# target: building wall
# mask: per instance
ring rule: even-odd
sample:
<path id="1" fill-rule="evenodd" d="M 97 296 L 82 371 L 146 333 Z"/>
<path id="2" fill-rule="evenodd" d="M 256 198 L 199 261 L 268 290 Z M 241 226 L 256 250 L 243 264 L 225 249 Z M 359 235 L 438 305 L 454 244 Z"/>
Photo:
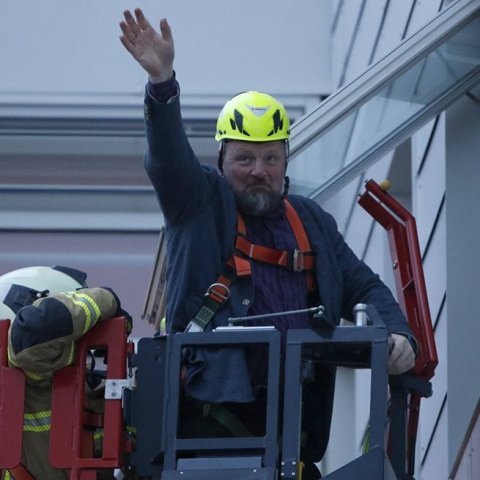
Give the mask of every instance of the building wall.
<path id="1" fill-rule="evenodd" d="M 480 204 L 480 194 L 478 186 L 480 181 L 480 168 L 478 157 L 480 146 L 480 88 L 478 88 L 447 111 L 447 125 L 446 188 L 447 246 L 447 315 L 449 320 L 447 325 L 448 423 L 448 432 L 449 444 L 448 449 L 449 467 L 453 464 L 480 396 L 480 378 L 478 374 L 478 340 L 480 336 L 480 324 L 478 320 L 476 300 L 480 286 L 480 260 L 476 253 L 480 236 L 480 226 L 477 220 Z M 478 462 L 478 451 L 476 457 Z"/>
<path id="2" fill-rule="evenodd" d="M 121 45 L 119 24 L 124 9 L 140 6 L 155 27 L 163 16 L 168 18 L 173 30 L 176 50 L 176 72 L 182 88 L 182 110 L 195 149 L 203 162 L 214 162 L 218 145 L 213 139 L 214 121 L 226 99 L 239 91 L 250 89 L 266 90 L 282 98 L 294 119 L 331 90 L 329 34 L 330 1 L 304 0 L 301 8 L 288 0 L 246 1 L 239 3 L 210 0 L 195 2 L 183 0 L 140 0 L 134 3 L 114 0 L 21 1 L 5 0 L 2 4 L 5 14 L 0 16 L 0 63 L 2 72 L 0 88 L 0 273 L 32 264 L 66 264 L 87 270 L 90 285 L 108 285 L 115 289 L 135 320 L 134 335 L 149 335 L 152 330 L 141 321 L 146 289 L 152 273 L 159 230 L 163 222 L 153 190 L 143 168 L 144 139 L 143 124 L 143 97 L 146 75 Z"/>
<path id="3" fill-rule="evenodd" d="M 462 462 L 461 478 L 471 478 L 478 462 L 472 442 L 476 435 L 465 436 L 479 399 L 479 384 L 475 370 L 478 330 L 473 301 L 479 285 L 478 260 L 473 253 L 479 235 L 477 222 L 471 222 L 478 210 L 478 164 L 480 112 L 478 87 L 442 114 L 425 125 L 412 137 L 409 146 L 403 145 L 403 152 L 388 155 L 375 167 L 375 171 L 365 173 L 365 178 L 381 180 L 386 173 L 393 182 L 393 192 L 416 217 L 431 314 L 440 363 L 432 380 L 434 396 L 422 400 L 416 462 L 417 478 L 424 480 L 448 478 L 454 464 Z M 372 61 L 378 58 L 452 2 L 414 1 L 403 2 L 366 0 L 355 2 L 335 1 L 333 46 L 334 56 L 332 77 L 336 86 L 345 85 Z M 387 270 L 388 263 L 385 242 L 378 239 L 377 227 L 368 230 L 367 223 L 354 208 L 356 196 L 362 189 L 362 181 L 347 186 L 325 205 L 336 217 L 350 244 L 392 286 Z M 341 453 L 337 450 L 328 452 L 324 465 L 327 469 L 353 457 L 363 430 L 362 420 L 350 412 L 351 404 L 340 408 L 337 413 L 340 431 L 350 431 L 354 424 L 355 446 L 350 440 L 345 446 L 353 451 Z M 339 377 L 340 386 L 339 393 L 356 400 L 361 399 L 366 387 L 360 380 L 355 388 L 348 374 Z M 408 170 L 408 182 L 398 173 Z M 367 241 L 362 234 L 367 229 L 371 234 Z"/>
<path id="4" fill-rule="evenodd" d="M 432 318 L 440 361 L 432 382 L 434 394 L 431 398 L 422 400 L 417 448 L 416 467 L 418 478 L 425 480 L 447 477 L 452 464 L 452 455 L 458 451 L 460 432 L 465 432 L 465 425 L 473 411 L 472 402 L 479 397 L 477 392 L 471 392 L 466 402 L 461 392 L 468 386 L 464 383 L 456 395 L 469 405 L 460 425 L 456 424 L 458 438 L 450 438 L 451 418 L 459 419 L 451 406 L 450 392 L 447 400 L 447 391 L 451 388 L 446 346 L 450 344 L 450 335 L 447 341 L 447 232 L 459 232 L 447 225 L 446 202 L 446 144 L 448 139 L 457 144 L 455 132 L 445 125 L 445 115 L 441 115 L 419 130 L 410 141 L 389 154 L 358 181 L 350 184 L 323 205 L 336 217 L 347 240 L 357 253 L 394 289 L 386 237 L 381 228 L 371 222 L 356 204 L 357 195 L 363 191 L 363 179 L 372 178 L 379 182 L 387 176 L 392 182 L 392 193 L 404 206 L 412 211 L 416 219 Z M 338 87 L 346 84 L 432 18 L 447 5 L 440 1 L 393 1 L 371 0 L 349 2 L 338 0 L 334 5 L 332 79 L 334 85 Z M 332 436 L 332 441 L 343 438 L 340 432 L 353 434 L 341 449 L 330 448 L 323 463 L 324 472 L 331 471 L 360 453 L 360 443 L 368 418 L 364 404 L 368 399 L 368 383 L 357 373 L 357 381 L 352 382 L 350 371 L 339 374 L 337 394 L 354 400 L 356 413 L 352 413 L 352 402 L 339 402 L 336 406 L 336 430 Z M 474 146 L 466 146 L 470 153 L 476 152 Z M 467 129 L 465 136 L 472 137 L 472 129 Z M 459 118 L 464 107 L 457 106 Z"/>
<path id="5" fill-rule="evenodd" d="M 169 19 L 174 34 L 176 53 L 176 70 L 185 94 L 220 94 L 227 96 L 248 89 L 262 89 L 280 94 L 330 92 L 328 32 L 324 27 L 330 15 L 330 1 L 302 0 L 302 8 L 287 0 L 265 0 L 260 3 L 251 0 L 235 3 L 218 0 L 204 0 L 197 2 L 185 0 L 139 0 L 135 2 L 108 0 L 99 3 L 92 0 L 68 0 L 59 3 L 55 0 L 46 0 L 42 2 L 5 0 L 2 7 L 9 13 L 0 17 L 0 42 L 12 48 L 2 48 L 0 59 L 2 66 L 2 80 L 0 92 L 12 95 L 34 92 L 40 95 L 75 94 L 90 95 L 93 101 L 105 92 L 121 96 L 133 92 L 142 95 L 146 76 L 125 51 L 118 38 L 121 33 L 118 24 L 123 19 L 122 10 L 140 6 L 156 28 L 161 17 Z"/>
<path id="6" fill-rule="evenodd" d="M 0 42 L 9 48 L 1 48 L 0 118 L 0 238 L 0 272 L 27 265 L 64 263 L 88 270 L 91 283 L 115 287 L 138 326 L 154 259 L 158 232 L 162 220 L 151 189 L 142 169 L 143 135 L 141 130 L 142 98 L 145 76 L 122 49 L 118 40 L 121 11 L 132 6 L 127 2 L 60 1 L 46 0 L 42 2 L 5 0 L 2 5 L 9 14 L 0 16 Z M 418 133 L 326 203 L 354 250 L 394 289 L 386 235 L 355 203 L 365 178 L 393 180 L 392 192 L 416 217 L 440 362 L 433 381 L 434 397 L 422 401 L 417 458 L 418 479 L 446 479 L 460 447 L 479 392 L 472 380 L 475 373 L 476 339 L 480 338 L 473 304 L 478 288 L 478 257 L 474 254 L 479 231 L 475 215 L 478 210 L 478 141 L 479 91 L 463 100 L 424 127 Z M 211 0 L 199 2 L 139 0 L 137 3 L 156 24 L 160 16 L 167 16 L 175 33 L 177 57 L 176 69 L 185 100 L 184 110 L 189 120 L 213 119 L 225 98 L 245 88 L 259 88 L 277 94 L 302 112 L 321 97 L 346 84 L 451 3 L 440 0 L 306 0 L 299 4 L 285 0 L 245 1 L 240 4 Z M 339 374 L 332 439 L 323 467 L 326 474 L 360 453 L 360 442 L 368 420 L 368 378 L 345 370 Z M 47 208 L 32 195 L 31 187 L 57 193 Z M 64 129 L 77 116 L 91 129 L 87 135 Z M 213 156 L 214 143 L 196 143 L 206 161 Z M 112 210 L 106 194 L 115 193 L 119 206 Z M 122 116 L 121 128 L 105 127 Z M 102 121 L 102 135 L 95 134 L 99 117 Z M 148 329 L 137 327 L 137 335 L 146 334 Z M 71 189 L 55 190 L 59 185 L 70 185 Z"/>
<path id="7" fill-rule="evenodd" d="M 445 123 L 443 114 L 423 127 L 412 139 L 412 176 L 413 208 L 416 218 L 425 276 L 427 285 L 430 309 L 440 361 L 432 380 L 433 396 L 427 399 L 422 399 L 417 446 L 417 460 L 422 478 L 448 478 L 447 445 L 445 432 L 437 429 L 447 427 L 447 375 L 446 366 L 447 362 L 445 346 L 447 322 L 446 307 L 446 228 L 445 205 Z"/>

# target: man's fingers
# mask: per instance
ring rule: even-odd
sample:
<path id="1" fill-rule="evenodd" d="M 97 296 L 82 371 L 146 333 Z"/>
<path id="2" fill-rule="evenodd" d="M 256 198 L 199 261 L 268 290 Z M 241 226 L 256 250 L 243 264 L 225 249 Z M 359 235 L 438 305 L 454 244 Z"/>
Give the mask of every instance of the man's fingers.
<path id="1" fill-rule="evenodd" d="M 397 361 L 402 354 L 403 348 L 403 344 L 402 340 L 397 338 L 393 342 L 393 343 L 390 347 L 390 358 L 392 362 L 393 362 Z"/>
<path id="2" fill-rule="evenodd" d="M 136 8 L 135 11 L 136 20 L 141 30 L 146 30 L 150 28 L 151 28 L 151 26 L 149 22 L 144 15 L 142 10 L 140 8 Z"/>
<path id="3" fill-rule="evenodd" d="M 130 22 L 128 21 L 134 20 L 133 16 L 129 10 L 124 10 L 123 13 L 125 20 L 125 21 Z"/>
<path id="4" fill-rule="evenodd" d="M 158 83 L 167 79 L 173 75 L 173 70 L 174 48 L 172 34 L 169 25 L 165 19 L 161 19 L 161 33 L 157 32 L 150 24 L 139 7 L 132 11 L 126 10 L 123 12 L 124 20 L 120 22 L 120 27 L 123 35 L 120 36 L 120 41 L 127 50 L 149 75 L 150 80 Z"/>
<path id="5" fill-rule="evenodd" d="M 137 35 L 135 33 L 124 21 L 120 22 L 120 27 L 122 31 L 124 37 L 120 37 L 132 43 L 133 43 Z"/>
<path id="6" fill-rule="evenodd" d="M 121 36 L 119 37 L 121 42 L 128 52 L 133 53 L 134 45 L 133 43 L 124 36 Z"/>
<path id="7" fill-rule="evenodd" d="M 404 335 L 392 334 L 389 338 L 390 355 L 389 358 L 389 374 L 401 374 L 413 368 L 415 361 L 415 353 L 408 340 Z"/>
<path id="8" fill-rule="evenodd" d="M 125 21 L 123 22 L 127 27 L 129 29 L 132 31 L 135 31 L 135 29 L 139 30 L 139 28 L 134 18 L 130 12 L 130 11 L 127 10 L 123 12 L 123 13 Z"/>
<path id="9" fill-rule="evenodd" d="M 162 36 L 165 40 L 170 41 L 172 40 L 172 34 L 171 29 L 166 18 L 162 18 L 160 21 L 160 29 Z"/>

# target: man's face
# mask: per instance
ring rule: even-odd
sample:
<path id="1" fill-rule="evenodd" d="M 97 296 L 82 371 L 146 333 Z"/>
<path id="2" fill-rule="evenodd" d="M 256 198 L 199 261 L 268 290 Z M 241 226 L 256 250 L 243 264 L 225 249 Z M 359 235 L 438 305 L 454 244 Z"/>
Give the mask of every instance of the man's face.
<path id="1" fill-rule="evenodd" d="M 251 215 L 261 216 L 274 210 L 279 203 L 282 197 L 286 167 L 286 152 L 285 143 L 281 141 L 263 142 L 228 141 L 224 146 L 223 163 L 223 173 L 225 178 L 233 188 L 240 210 Z"/>

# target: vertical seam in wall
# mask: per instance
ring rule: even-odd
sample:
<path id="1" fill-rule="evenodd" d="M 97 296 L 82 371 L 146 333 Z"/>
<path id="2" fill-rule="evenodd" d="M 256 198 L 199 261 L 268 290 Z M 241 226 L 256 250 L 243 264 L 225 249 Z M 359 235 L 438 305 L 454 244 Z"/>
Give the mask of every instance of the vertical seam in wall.
<path id="1" fill-rule="evenodd" d="M 445 198 L 446 200 L 445 193 L 443 195 L 435 216 L 434 222 L 430 231 L 424 250 L 422 254 L 422 264 L 425 260 L 427 255 L 437 228 L 440 218 L 440 217 L 445 205 Z"/>
<path id="2" fill-rule="evenodd" d="M 403 41 L 405 39 L 408 32 L 411 20 L 413 16 L 413 12 L 415 8 L 416 4 L 416 0 L 414 1 L 413 1 L 411 5 L 409 14 L 407 20 L 405 24 L 405 27 L 403 32 L 401 38 Z"/>
<path id="3" fill-rule="evenodd" d="M 349 210 L 345 224 L 344 233 L 344 237 L 346 237 L 350 226 L 353 215 L 353 213 L 358 202 L 354 201 L 351 205 Z M 362 173 L 359 177 L 358 184 L 356 190 L 355 198 L 357 197 L 360 191 L 362 183 L 363 183 L 365 175 L 365 173 Z"/>
<path id="4" fill-rule="evenodd" d="M 386 19 L 387 14 L 390 4 L 390 0 L 387 0 L 384 6 L 382 16 L 378 30 L 376 36 L 372 50 L 368 63 L 368 66 L 372 64 L 375 58 L 376 53 L 380 38 L 381 34 L 383 31 L 384 26 Z"/>
<path id="5" fill-rule="evenodd" d="M 360 113 L 360 109 L 356 109 L 353 114 L 353 119 L 351 128 L 350 133 L 352 133 L 348 136 L 348 140 L 345 142 L 343 152 L 343 157 L 341 167 L 342 165 L 342 169 L 345 167 L 346 163 L 347 154 L 352 141 L 354 137 L 353 133 L 357 125 L 357 121 L 359 113 Z"/>
<path id="6" fill-rule="evenodd" d="M 410 9 L 404 29 L 401 36 L 401 41 L 402 41 L 406 38 L 409 28 L 410 24 L 416 4 L 416 0 L 414 0 L 411 4 Z M 389 98 L 394 85 L 393 86 L 393 83 L 388 85 L 387 92 L 387 97 Z M 388 4 L 387 7 L 388 9 Z"/>
<path id="7" fill-rule="evenodd" d="M 338 24 L 339 19 L 340 17 L 340 13 L 343 7 L 343 0 L 340 0 L 337 7 L 336 12 L 335 12 L 331 28 L 331 34 L 332 36 L 335 34 Z"/>
<path id="8" fill-rule="evenodd" d="M 440 419 L 442 416 L 443 411 L 445 408 L 447 401 L 447 393 L 446 393 L 442 402 L 442 404 L 437 417 L 433 428 L 428 442 L 420 463 L 423 465 L 428 455 L 429 450 L 439 424 Z"/>
<path id="9" fill-rule="evenodd" d="M 419 74 L 418 75 L 416 79 L 414 88 L 413 89 L 413 97 L 418 94 L 419 90 L 419 87 L 423 79 L 423 74 L 425 71 L 429 58 L 427 55 L 425 58 L 420 61 L 419 65 L 421 65 Z"/>
<path id="10" fill-rule="evenodd" d="M 370 224 L 366 238 L 363 251 L 360 257 L 362 261 L 365 261 L 374 231 L 376 223 L 374 219 L 372 219 L 370 223 Z"/>
<path id="11" fill-rule="evenodd" d="M 426 162 L 428 154 L 434 138 L 438 125 L 440 115 L 437 115 L 434 121 L 434 124 L 430 132 L 428 140 L 425 148 L 422 154 L 422 157 L 418 168 L 416 174 L 417 176 L 420 175 Z"/>
<path id="12" fill-rule="evenodd" d="M 445 307 L 446 303 L 446 293 L 445 291 L 440 304 L 440 307 L 437 314 L 434 322 L 433 323 L 433 328 L 434 332 L 436 331 L 438 324 Z"/>
<path id="13" fill-rule="evenodd" d="M 339 82 L 337 86 L 338 88 L 342 87 L 345 81 L 346 71 L 350 62 L 353 46 L 357 37 L 357 36 L 362 19 L 365 8 L 366 0 L 363 0 L 360 9 L 359 15 L 358 15 L 354 31 L 352 35 L 345 60 L 343 64 L 342 71 Z"/>
<path id="14" fill-rule="evenodd" d="M 449 476 L 449 480 L 454 480 L 458 478 L 458 480 L 464 479 L 468 480 L 465 476 L 465 469 L 459 476 L 459 468 L 463 462 L 463 460 L 469 457 L 470 471 L 471 475 L 473 472 L 474 464 L 473 464 L 475 456 L 479 457 L 476 451 L 476 446 L 473 439 L 474 435 L 474 431 L 480 415 L 480 400 L 477 402 L 463 439 L 459 447 L 458 452 Z M 473 476 L 469 476 L 470 480 L 474 477 Z"/>

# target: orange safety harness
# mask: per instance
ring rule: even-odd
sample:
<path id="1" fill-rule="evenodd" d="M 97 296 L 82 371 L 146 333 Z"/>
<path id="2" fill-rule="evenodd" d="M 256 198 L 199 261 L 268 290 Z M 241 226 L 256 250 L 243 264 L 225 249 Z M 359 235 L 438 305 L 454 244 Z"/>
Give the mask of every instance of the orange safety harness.
<path id="1" fill-rule="evenodd" d="M 288 200 L 284 199 L 286 218 L 294 234 L 298 248 L 291 250 L 279 250 L 264 246 L 254 244 L 247 239 L 245 222 L 241 215 L 237 212 L 237 235 L 233 253 L 226 263 L 226 266 L 215 282 L 207 289 L 203 304 L 186 328 L 186 332 L 199 332 L 204 331 L 207 325 L 217 312 L 227 301 L 230 294 L 230 287 L 236 277 L 252 275 L 251 260 L 277 265 L 288 269 L 294 272 L 306 272 L 307 289 L 310 293 L 315 291 L 315 280 L 313 272 L 315 267 L 315 258 L 302 222 L 295 210 Z"/>

